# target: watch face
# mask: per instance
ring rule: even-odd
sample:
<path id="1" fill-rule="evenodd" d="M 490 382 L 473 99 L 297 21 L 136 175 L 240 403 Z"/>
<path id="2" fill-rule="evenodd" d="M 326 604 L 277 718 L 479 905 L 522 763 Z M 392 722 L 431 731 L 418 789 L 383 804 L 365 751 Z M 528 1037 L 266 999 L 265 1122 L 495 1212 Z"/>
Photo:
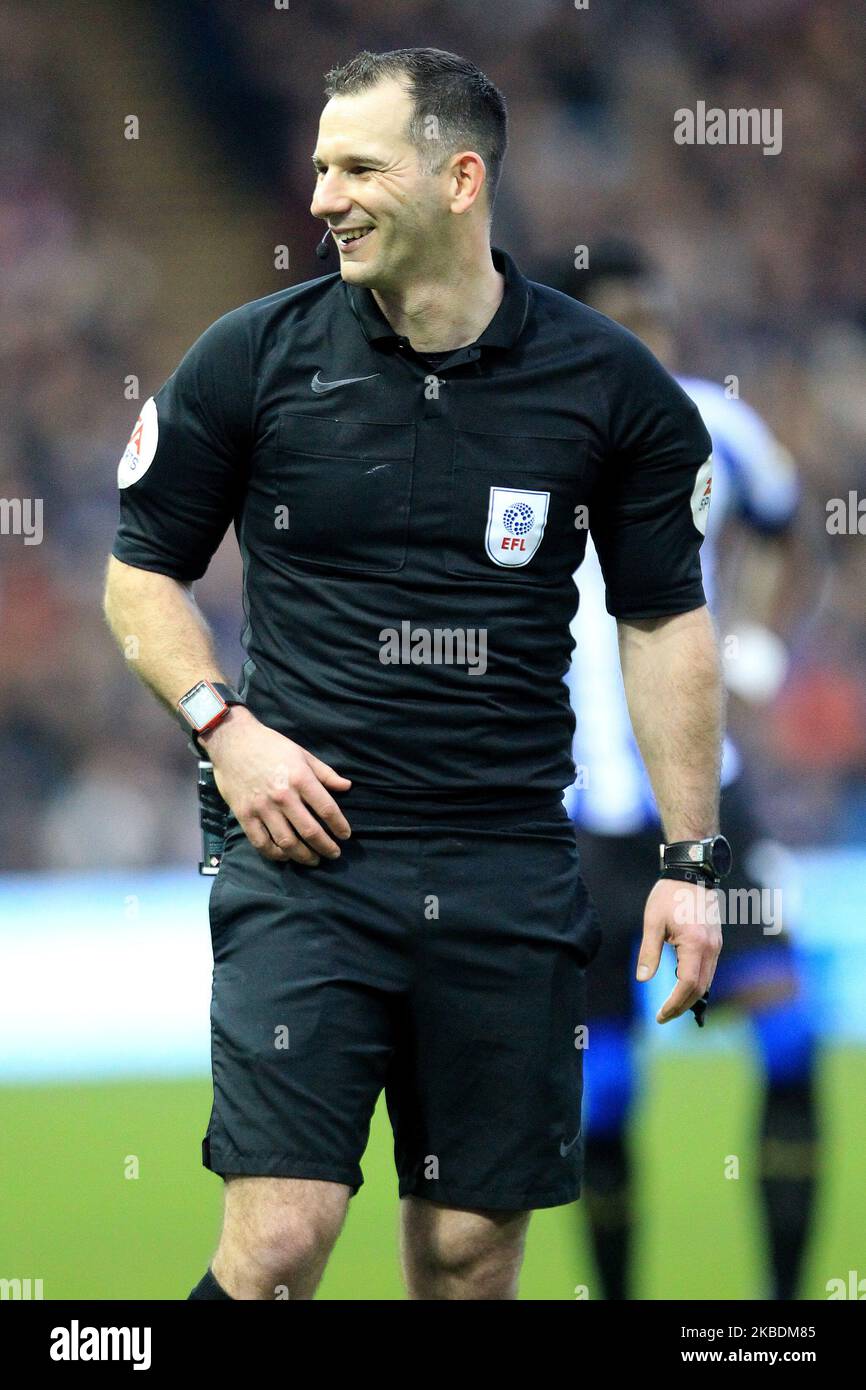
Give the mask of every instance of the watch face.
<path id="1" fill-rule="evenodd" d="M 732 866 L 732 853 L 730 845 L 724 836 L 716 836 L 713 841 L 711 848 L 711 861 L 714 872 L 721 877 L 728 874 Z"/>
<path id="2" fill-rule="evenodd" d="M 195 730 L 203 730 L 224 707 L 224 702 L 210 687 L 206 682 L 201 682 L 178 702 Z"/>

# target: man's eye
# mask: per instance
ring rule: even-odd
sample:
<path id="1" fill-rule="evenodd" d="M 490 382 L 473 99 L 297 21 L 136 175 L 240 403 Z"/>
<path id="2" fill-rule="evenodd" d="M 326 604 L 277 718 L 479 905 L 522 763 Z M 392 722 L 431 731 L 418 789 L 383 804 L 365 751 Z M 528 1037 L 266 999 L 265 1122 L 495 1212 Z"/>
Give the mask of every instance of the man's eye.
<path id="1" fill-rule="evenodd" d="M 372 171 L 370 166 L 361 166 L 353 166 L 346 171 L 351 174 L 365 174 Z M 324 176 L 327 171 L 327 166 L 314 166 L 314 171 L 318 177 Z"/>

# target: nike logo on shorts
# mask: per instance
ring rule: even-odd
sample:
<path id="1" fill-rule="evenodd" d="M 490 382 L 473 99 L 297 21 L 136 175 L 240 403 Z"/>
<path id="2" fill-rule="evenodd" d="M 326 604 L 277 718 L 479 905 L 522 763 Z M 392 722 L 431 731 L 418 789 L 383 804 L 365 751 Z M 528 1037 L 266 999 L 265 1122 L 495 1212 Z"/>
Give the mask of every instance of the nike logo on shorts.
<path id="1" fill-rule="evenodd" d="M 578 1142 L 581 1136 L 581 1129 L 579 1129 L 573 1140 L 568 1145 L 561 1141 L 559 1146 L 560 1150 L 560 1154 L 563 1158 L 567 1157 Z"/>

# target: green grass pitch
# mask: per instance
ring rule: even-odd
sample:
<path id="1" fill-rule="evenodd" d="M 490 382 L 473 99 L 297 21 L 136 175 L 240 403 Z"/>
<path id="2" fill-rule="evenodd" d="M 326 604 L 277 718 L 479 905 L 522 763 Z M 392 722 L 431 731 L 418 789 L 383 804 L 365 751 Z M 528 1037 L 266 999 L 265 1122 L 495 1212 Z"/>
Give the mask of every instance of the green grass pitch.
<path id="1" fill-rule="evenodd" d="M 222 1182 L 199 1166 L 200 1142 L 209 1110 L 209 1082 L 158 1080 L 79 1085 L 11 1086 L 0 1089 L 0 1158 L 3 1198 L 0 1208 L 0 1277 L 43 1279 L 45 1299 L 182 1299 L 204 1271 L 218 1234 Z M 652 1063 L 635 1125 L 639 1178 L 638 1296 L 648 1299 L 743 1299 L 764 1295 L 753 1131 L 758 1095 L 751 1063 L 740 1056 L 667 1056 Z M 854 1049 L 827 1051 L 820 1072 L 824 1149 L 822 1185 L 802 1293 L 807 1298 L 826 1298 L 826 1281 L 855 1269 L 866 1275 L 866 1191 L 859 1168 L 866 1145 L 866 1111 L 861 1102 L 865 1054 Z M 349 1218 L 318 1295 L 325 1300 L 402 1299 L 396 1252 L 397 1202 L 386 1113 L 379 1106 L 364 1163 L 365 1185 L 351 1204 Z M 536 1214 L 532 1223 L 520 1297 L 532 1300 L 574 1300 L 577 1285 L 587 1285 L 592 1299 L 594 1279 L 579 1204 Z M 737 1182 L 724 1178 L 725 1158 L 739 1155 L 741 1176 Z M 124 1176 L 130 1155 L 138 1159 L 139 1177 Z"/>

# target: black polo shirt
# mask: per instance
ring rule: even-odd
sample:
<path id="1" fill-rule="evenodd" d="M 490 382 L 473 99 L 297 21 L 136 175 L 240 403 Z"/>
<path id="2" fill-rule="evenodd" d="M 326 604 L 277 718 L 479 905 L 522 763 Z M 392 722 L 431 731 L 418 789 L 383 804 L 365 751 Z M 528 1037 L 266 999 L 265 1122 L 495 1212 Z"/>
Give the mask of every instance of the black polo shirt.
<path id="1" fill-rule="evenodd" d="M 371 293 L 332 273 L 233 310 L 206 330 L 142 414 L 119 469 L 121 517 L 112 553 L 128 564 L 188 581 L 201 577 L 232 520 L 244 564 L 243 692 L 253 713 L 353 779 L 344 809 L 388 806 L 418 812 L 465 805 L 535 804 L 572 782 L 572 713 L 564 680 L 571 653 L 569 626 L 578 600 L 573 576 L 584 555 L 587 520 L 603 565 L 609 611 L 622 619 L 676 614 L 704 604 L 699 557 L 711 442 L 693 403 L 643 345 L 622 327 L 557 291 L 528 281 L 505 252 L 493 249 L 494 263 L 506 278 L 504 297 L 490 324 L 472 345 L 425 360 L 391 328 Z"/>

